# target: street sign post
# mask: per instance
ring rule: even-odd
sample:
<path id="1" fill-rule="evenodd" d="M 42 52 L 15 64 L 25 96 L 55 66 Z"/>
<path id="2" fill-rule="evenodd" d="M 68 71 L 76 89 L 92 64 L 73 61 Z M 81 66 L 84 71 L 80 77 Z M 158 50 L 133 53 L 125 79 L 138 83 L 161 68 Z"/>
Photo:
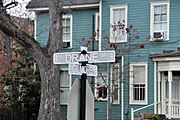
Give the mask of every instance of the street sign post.
<path id="1" fill-rule="evenodd" d="M 92 65 L 88 64 L 85 66 L 81 66 L 81 64 L 69 64 L 68 66 L 69 74 L 79 75 L 83 75 L 81 74 L 84 73 L 88 75 L 86 76 L 97 76 L 97 66 L 96 65 Z"/>
<path id="2" fill-rule="evenodd" d="M 69 64 L 69 74 L 81 75 L 80 84 L 80 106 L 79 119 L 82 120 L 86 120 L 86 83 L 87 76 L 97 76 L 97 66 L 95 65 L 90 65 L 86 63 L 96 63 L 111 62 L 115 62 L 115 51 L 88 51 L 87 53 L 87 47 L 81 47 L 81 52 L 74 52 L 58 53 L 54 53 L 53 56 L 53 63 L 56 64 Z M 93 109 L 92 110 L 93 112 Z"/>

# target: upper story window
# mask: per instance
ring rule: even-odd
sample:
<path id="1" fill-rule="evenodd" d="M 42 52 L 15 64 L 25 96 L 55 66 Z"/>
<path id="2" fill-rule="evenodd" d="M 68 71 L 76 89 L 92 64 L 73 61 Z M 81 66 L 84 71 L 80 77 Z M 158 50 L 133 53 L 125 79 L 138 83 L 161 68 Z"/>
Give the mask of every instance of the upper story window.
<path id="1" fill-rule="evenodd" d="M 155 3 L 151 3 L 151 27 L 150 25 L 151 29 L 151 34 L 152 40 L 169 40 L 169 2 L 159 2 L 161 3 L 153 2 Z"/>
<path id="2" fill-rule="evenodd" d="M 147 63 L 131 63 L 130 66 L 130 103 L 133 104 L 147 104 L 147 96 L 148 92 L 147 91 Z"/>
<path id="3" fill-rule="evenodd" d="M 67 99 L 68 101 L 68 93 L 70 89 L 71 83 L 70 85 L 71 81 L 71 78 L 68 72 L 68 70 L 61 70 L 60 75 L 60 87 L 61 97 L 60 101 L 61 99 L 61 104 L 66 104 L 68 103 Z"/>
<path id="4" fill-rule="evenodd" d="M 63 24 L 63 48 L 71 48 L 72 46 L 72 15 L 63 15 L 63 22 L 62 20 Z"/>
<path id="5" fill-rule="evenodd" d="M 110 9 L 110 25 L 111 23 L 110 30 L 110 42 L 113 43 L 127 42 L 127 36 L 125 28 L 127 27 L 127 6 L 111 6 Z"/>

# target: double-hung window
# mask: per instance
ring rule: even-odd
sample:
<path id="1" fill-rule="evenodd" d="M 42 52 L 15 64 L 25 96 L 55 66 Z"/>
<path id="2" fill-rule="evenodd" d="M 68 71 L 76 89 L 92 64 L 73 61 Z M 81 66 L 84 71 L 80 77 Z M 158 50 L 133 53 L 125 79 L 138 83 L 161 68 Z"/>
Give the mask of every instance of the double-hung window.
<path id="1" fill-rule="evenodd" d="M 127 38 L 126 29 L 125 29 L 127 26 L 127 6 L 111 6 L 110 9 L 110 42 L 112 43 L 116 43 L 127 42 Z"/>
<path id="2" fill-rule="evenodd" d="M 150 28 L 152 40 L 169 40 L 169 2 L 154 2 L 152 3 L 151 4 L 151 24 Z"/>
<path id="3" fill-rule="evenodd" d="M 68 103 L 67 99 L 68 101 L 68 93 L 70 89 L 70 84 L 71 86 L 70 82 L 71 82 L 70 76 L 67 70 L 61 70 L 60 73 L 60 87 L 61 97 L 60 101 L 61 99 L 61 104 L 66 104 Z"/>
<path id="4" fill-rule="evenodd" d="M 147 104 L 147 64 L 145 63 L 131 63 L 130 66 L 130 103 L 133 104 Z"/>
<path id="5" fill-rule="evenodd" d="M 120 68 L 119 63 L 117 63 L 112 65 L 111 66 L 111 95 L 110 93 L 111 97 L 111 100 L 113 104 L 119 104 L 120 96 Z"/>
<path id="6" fill-rule="evenodd" d="M 63 48 L 71 48 L 72 46 L 72 15 L 63 15 L 63 22 L 62 20 L 63 26 Z"/>

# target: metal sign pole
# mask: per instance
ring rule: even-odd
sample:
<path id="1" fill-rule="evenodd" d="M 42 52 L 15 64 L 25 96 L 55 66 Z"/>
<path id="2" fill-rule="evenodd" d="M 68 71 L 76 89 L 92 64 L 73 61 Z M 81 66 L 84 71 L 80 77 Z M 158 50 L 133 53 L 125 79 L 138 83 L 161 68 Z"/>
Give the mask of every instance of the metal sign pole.
<path id="1" fill-rule="evenodd" d="M 86 116 L 86 84 L 87 74 L 82 73 L 84 74 L 81 75 L 80 88 L 80 120 L 85 120 Z"/>
<path id="2" fill-rule="evenodd" d="M 80 114 L 79 112 L 80 116 L 80 120 L 86 120 L 86 85 L 87 73 L 82 73 L 80 83 Z M 82 61 L 81 64 L 81 66 L 86 68 L 87 66 L 85 65 L 89 62 L 86 61 Z M 87 52 L 86 50 L 82 50 L 81 53 L 82 54 L 84 55 L 88 53 Z"/>

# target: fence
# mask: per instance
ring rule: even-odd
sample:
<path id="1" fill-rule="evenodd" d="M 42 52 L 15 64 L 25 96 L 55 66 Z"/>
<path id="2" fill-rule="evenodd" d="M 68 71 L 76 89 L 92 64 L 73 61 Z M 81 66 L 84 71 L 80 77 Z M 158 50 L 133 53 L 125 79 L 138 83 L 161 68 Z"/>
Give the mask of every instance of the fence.
<path id="1" fill-rule="evenodd" d="M 0 120 L 28 120 L 28 116 L 25 114 L 15 109 L 0 108 Z"/>

